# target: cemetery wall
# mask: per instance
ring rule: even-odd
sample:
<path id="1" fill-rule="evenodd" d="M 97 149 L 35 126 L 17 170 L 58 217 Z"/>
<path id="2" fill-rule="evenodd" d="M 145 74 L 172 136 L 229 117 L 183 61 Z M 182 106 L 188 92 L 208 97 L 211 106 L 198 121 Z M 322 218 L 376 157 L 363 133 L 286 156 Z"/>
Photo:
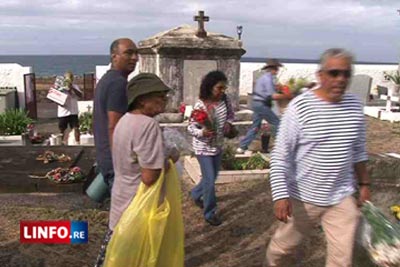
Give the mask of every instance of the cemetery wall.
<path id="1" fill-rule="evenodd" d="M 303 77 L 308 79 L 311 81 L 316 80 L 315 73 L 318 68 L 318 64 L 294 63 L 284 63 L 284 67 L 280 71 L 278 75 L 279 81 L 283 83 L 287 81 L 292 77 L 298 78 L 299 77 Z M 354 74 L 364 74 L 368 75 L 372 77 L 372 83 L 371 90 L 373 90 L 377 85 L 388 86 L 388 82 L 384 80 L 383 72 L 386 71 L 392 72 L 398 70 L 398 65 L 392 64 L 379 65 L 375 64 L 354 64 Z M 246 95 L 252 92 L 253 84 L 253 72 L 262 68 L 266 64 L 264 63 L 241 62 L 240 67 L 241 67 L 240 74 L 240 95 Z"/>
<path id="2" fill-rule="evenodd" d="M 32 67 L 25 67 L 15 63 L 9 63 L 11 64 L 6 63 L 8 64 L 0 64 L 0 87 L 15 87 L 17 88 L 18 96 L 18 100 L 21 108 L 25 108 L 24 78 L 24 74 L 27 74 L 32 72 Z"/>
<path id="3" fill-rule="evenodd" d="M 398 70 L 398 65 L 392 64 L 384 64 L 380 65 L 376 64 L 354 64 L 354 74 L 365 74 L 372 77 L 372 90 L 378 85 L 389 86 L 387 81 L 384 80 L 383 74 L 384 70 L 390 72 Z M 292 77 L 303 77 L 307 78 L 311 81 L 316 80 L 315 73 L 318 67 L 318 64 L 296 63 L 285 63 L 279 74 L 279 80 L 284 83 Z M 253 72 L 262 68 L 266 63 L 241 62 L 240 65 L 240 95 L 246 95 L 252 92 L 253 82 Z M 100 79 L 109 68 L 109 66 L 96 66 L 96 82 Z M 129 79 L 138 74 L 139 72 L 139 65 L 134 72 L 129 77 Z M 376 93 L 373 90 L 372 93 Z"/>

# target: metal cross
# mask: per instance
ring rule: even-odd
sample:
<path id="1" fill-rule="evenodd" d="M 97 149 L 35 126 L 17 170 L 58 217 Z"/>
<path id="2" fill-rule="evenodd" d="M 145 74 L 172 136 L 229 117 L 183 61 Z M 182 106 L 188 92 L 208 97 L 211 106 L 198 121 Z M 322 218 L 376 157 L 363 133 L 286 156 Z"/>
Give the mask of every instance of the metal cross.
<path id="1" fill-rule="evenodd" d="M 194 16 L 194 21 L 197 21 L 198 23 L 198 29 L 196 35 L 197 37 L 201 38 L 205 38 L 207 35 L 207 33 L 204 28 L 204 22 L 208 22 L 209 21 L 209 17 L 208 16 L 204 16 L 204 11 L 199 11 L 197 16 Z"/>

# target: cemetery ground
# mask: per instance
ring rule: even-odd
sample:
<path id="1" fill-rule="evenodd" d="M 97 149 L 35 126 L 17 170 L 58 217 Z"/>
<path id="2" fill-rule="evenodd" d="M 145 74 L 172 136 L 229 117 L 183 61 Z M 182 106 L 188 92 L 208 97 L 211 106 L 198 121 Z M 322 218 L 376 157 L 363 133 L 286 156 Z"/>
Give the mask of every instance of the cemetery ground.
<path id="1" fill-rule="evenodd" d="M 108 204 L 101 205 L 93 202 L 83 195 L 78 193 L 43 193 L 15 194 L 0 194 L 0 226 L 0 266 L 47 266 L 74 267 L 93 266 L 96 257 L 107 225 L 108 215 Z M 182 203 L 185 231 L 185 267 L 252 267 L 261 266 L 265 252 L 266 244 L 278 224 L 273 215 L 269 184 L 267 180 L 256 180 L 245 182 L 217 185 L 216 189 L 217 193 L 219 210 L 224 223 L 218 227 L 210 226 L 204 222 L 200 210 L 189 200 L 188 193 L 193 184 L 189 179 L 187 173 L 182 176 Z M 87 220 L 89 224 L 89 243 L 82 245 L 63 245 L 27 244 L 19 244 L 19 220 L 67 220 Z M 368 118 L 368 153 L 376 154 L 390 152 L 400 153 L 400 128 L 395 127 L 390 123 Z M 303 246 L 305 261 L 302 266 L 311 267 L 324 267 L 325 255 L 325 244 L 322 231 L 317 225 L 314 232 L 310 233 L 310 238 L 306 239 Z M 388 206 L 400 202 L 399 188 L 389 182 L 382 184 L 376 182 L 372 188 L 373 196 L 373 202 L 390 218 Z M 354 266 L 359 267 L 373 266 L 368 263 L 367 255 L 357 248 Z"/>

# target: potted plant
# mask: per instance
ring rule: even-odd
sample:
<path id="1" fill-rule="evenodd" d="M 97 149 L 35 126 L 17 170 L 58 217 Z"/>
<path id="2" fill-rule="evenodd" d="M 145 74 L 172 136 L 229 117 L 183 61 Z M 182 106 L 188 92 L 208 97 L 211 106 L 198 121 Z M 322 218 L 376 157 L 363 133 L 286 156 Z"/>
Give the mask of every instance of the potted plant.
<path id="1" fill-rule="evenodd" d="M 9 109 L 4 112 L 5 113 L 0 114 L 0 135 L 4 135 L 8 136 L 13 135 L 20 135 L 27 132 L 27 126 L 33 123 L 32 119 L 28 117 L 28 113 L 25 111 L 21 109 Z"/>
<path id="2" fill-rule="evenodd" d="M 87 133 L 91 135 L 92 135 L 93 127 L 93 113 L 91 112 L 83 112 L 79 117 L 79 129 L 81 133 Z"/>
<path id="3" fill-rule="evenodd" d="M 295 78 L 296 77 L 292 77 L 288 80 L 287 85 L 289 86 L 290 90 L 293 95 L 297 95 L 300 94 L 302 89 L 308 86 L 310 82 L 305 77 L 301 77 Z"/>
<path id="4" fill-rule="evenodd" d="M 397 71 L 392 74 L 390 74 L 386 72 L 384 72 L 384 78 L 387 80 L 391 81 L 394 85 L 393 92 L 392 90 L 392 95 L 399 95 L 400 91 L 400 73 L 398 69 Z"/>

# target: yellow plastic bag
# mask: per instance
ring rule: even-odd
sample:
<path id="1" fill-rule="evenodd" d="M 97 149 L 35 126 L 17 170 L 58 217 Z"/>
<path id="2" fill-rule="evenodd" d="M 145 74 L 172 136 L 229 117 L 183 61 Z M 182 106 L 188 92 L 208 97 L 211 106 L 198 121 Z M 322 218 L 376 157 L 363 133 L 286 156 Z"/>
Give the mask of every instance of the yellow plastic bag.
<path id="1" fill-rule="evenodd" d="M 177 172 L 174 164 L 170 161 L 171 168 L 166 173 L 162 172 L 158 180 L 153 186 L 149 187 L 141 183 L 135 197 L 123 214 L 115 228 L 107 249 L 104 267 L 184 267 L 184 235 L 181 202 L 181 190 Z M 164 190 L 165 197 L 159 206 L 161 197 Z"/>

